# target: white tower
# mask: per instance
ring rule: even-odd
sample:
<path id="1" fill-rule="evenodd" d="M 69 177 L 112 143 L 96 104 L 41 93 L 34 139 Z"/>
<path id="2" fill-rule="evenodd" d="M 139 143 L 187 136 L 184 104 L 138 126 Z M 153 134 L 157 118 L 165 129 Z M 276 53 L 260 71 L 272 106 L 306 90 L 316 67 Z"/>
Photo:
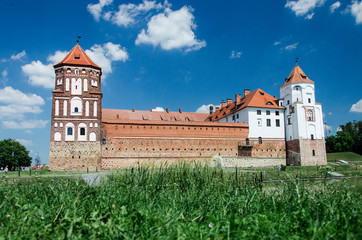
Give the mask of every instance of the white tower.
<path id="1" fill-rule="evenodd" d="M 324 133 L 322 110 L 321 104 L 315 102 L 315 87 L 314 82 L 310 80 L 298 65 L 297 63 L 287 79 L 285 79 L 285 83 L 280 88 L 280 104 L 285 107 L 285 133 L 287 145 L 287 165 L 307 166 L 324 165 L 327 165 L 326 155 Z"/>

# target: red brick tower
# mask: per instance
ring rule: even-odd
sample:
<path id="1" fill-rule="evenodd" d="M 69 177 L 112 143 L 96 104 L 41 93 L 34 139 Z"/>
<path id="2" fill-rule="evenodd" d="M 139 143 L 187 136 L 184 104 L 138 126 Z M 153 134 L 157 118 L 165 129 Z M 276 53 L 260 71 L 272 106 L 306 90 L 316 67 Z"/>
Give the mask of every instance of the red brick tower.
<path id="1" fill-rule="evenodd" d="M 51 135 L 50 144 L 49 165 L 51 170 L 71 170 L 76 171 L 89 169 L 94 170 L 99 167 L 100 163 L 101 149 L 101 110 L 102 106 L 101 77 L 102 73 L 101 68 L 92 61 L 81 47 L 77 44 L 67 55 L 62 61 L 54 65 L 55 73 L 55 90 L 53 91 L 52 106 Z"/>

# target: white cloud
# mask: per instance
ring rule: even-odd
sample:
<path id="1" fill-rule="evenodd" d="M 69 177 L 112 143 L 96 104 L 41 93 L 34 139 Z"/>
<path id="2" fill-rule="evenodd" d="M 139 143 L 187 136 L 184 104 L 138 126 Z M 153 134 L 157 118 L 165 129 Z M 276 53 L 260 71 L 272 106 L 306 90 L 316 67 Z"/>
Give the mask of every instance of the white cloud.
<path id="1" fill-rule="evenodd" d="M 313 11 L 316 7 L 319 7 L 325 4 L 325 0 L 302 0 L 290 1 L 288 0 L 286 4 L 285 5 L 286 8 L 290 8 L 296 15 L 297 16 L 303 16 L 309 13 L 309 18 L 307 15 L 307 19 L 312 19 L 313 15 L 310 15 L 310 14 L 314 14 Z"/>
<path id="2" fill-rule="evenodd" d="M 215 111 L 216 107 L 218 107 L 221 105 L 217 105 L 210 104 L 206 105 L 203 105 L 196 110 L 196 113 L 210 113 L 210 109 L 211 105 L 213 107 L 213 111 Z"/>
<path id="3" fill-rule="evenodd" d="M 23 51 L 15 55 L 12 55 L 11 58 L 13 60 L 19 60 L 26 56 L 26 53 L 24 49 Z"/>
<path id="4" fill-rule="evenodd" d="M 0 89 L 0 103 L 10 104 L 14 104 L 30 106 L 38 105 L 44 105 L 45 102 L 44 102 L 43 98 L 35 94 L 26 94 L 20 91 L 21 90 L 14 89 L 11 87 L 5 87 L 4 89 Z"/>
<path id="5" fill-rule="evenodd" d="M 304 18 L 309 20 L 313 18 L 314 14 L 314 12 L 309 14 Z"/>
<path id="6" fill-rule="evenodd" d="M 153 109 L 152 110 L 152 111 L 159 112 L 164 112 L 165 111 L 163 107 L 157 107 Z"/>
<path id="7" fill-rule="evenodd" d="M 350 112 L 355 112 L 362 113 L 362 99 L 360 99 L 357 103 L 353 104 L 350 109 Z"/>
<path id="8" fill-rule="evenodd" d="M 85 51 L 88 56 L 97 64 L 102 68 L 103 78 L 104 80 L 112 71 L 112 62 L 115 61 L 120 61 L 125 62 L 129 57 L 126 48 L 122 47 L 118 44 L 114 44 L 110 42 L 107 43 L 102 45 L 100 45 L 96 44 L 92 46 L 90 50 Z"/>
<path id="9" fill-rule="evenodd" d="M 7 70 L 5 70 L 7 69 L 3 70 L 1 74 L 3 78 L 6 78 L 8 74 Z"/>
<path id="10" fill-rule="evenodd" d="M 338 1 L 336 2 L 331 5 L 330 5 L 329 9 L 331 13 L 332 13 L 341 6 L 341 3 Z"/>
<path id="11" fill-rule="evenodd" d="M 53 88 L 54 86 L 54 81 L 55 73 L 54 75 L 53 65 L 51 64 L 44 65 L 41 61 L 37 60 L 38 61 L 33 61 L 29 64 L 24 65 L 22 66 L 22 70 L 28 78 L 28 80 L 31 85 L 44 87 L 45 88 Z"/>
<path id="12" fill-rule="evenodd" d="M 56 64 L 63 60 L 63 58 L 69 53 L 66 51 L 58 51 L 60 50 L 56 51 L 53 55 L 49 55 L 47 59 L 47 60 L 53 64 Z"/>
<path id="13" fill-rule="evenodd" d="M 33 140 L 21 139 L 16 139 L 16 141 L 17 141 L 23 145 L 29 147 L 29 146 L 33 146 L 34 145 L 32 141 Z"/>
<path id="14" fill-rule="evenodd" d="M 132 4 L 123 4 L 119 5 L 119 10 L 116 12 L 109 12 L 105 13 L 104 18 L 105 20 L 109 20 L 113 23 L 119 26 L 127 27 L 131 24 L 135 23 L 136 22 L 136 18 L 140 15 L 148 12 L 154 9 L 159 10 L 159 9 L 163 9 L 165 7 L 160 3 L 156 4 L 156 1 L 150 1 L 144 0 L 143 2 L 138 5 Z"/>
<path id="15" fill-rule="evenodd" d="M 95 4 L 88 4 L 87 7 L 88 11 L 91 13 L 96 21 L 99 21 L 101 14 L 102 11 L 104 6 L 106 6 L 110 5 L 113 1 L 114 0 L 99 0 L 99 3 Z"/>
<path id="16" fill-rule="evenodd" d="M 362 1 L 360 2 L 356 0 L 354 0 L 352 5 L 349 6 L 351 11 L 352 16 L 356 17 L 355 18 L 356 24 L 362 24 Z"/>
<path id="17" fill-rule="evenodd" d="M 185 6 L 179 10 L 173 11 L 171 9 L 167 8 L 164 13 L 157 14 L 151 18 L 147 25 L 147 30 L 144 29 L 139 33 L 135 43 L 136 45 L 145 44 L 150 44 L 154 46 L 159 46 L 165 50 L 182 49 L 186 49 L 186 51 L 198 50 L 201 48 L 206 46 L 206 42 L 197 39 L 193 30 L 196 29 L 196 25 L 194 22 L 194 17 L 192 13 L 193 9 L 189 7 Z"/>
<path id="18" fill-rule="evenodd" d="M 282 43 L 280 41 L 276 41 L 272 44 L 275 46 L 280 45 Z"/>
<path id="19" fill-rule="evenodd" d="M 40 106 L 45 105 L 44 99 L 39 96 L 35 94 L 26 94 L 22 92 L 11 87 L 5 87 L 4 89 L 0 89 L 0 104 L 6 104 L 4 105 L 0 105 L 0 119 L 22 119 L 26 113 L 30 113 L 37 114 L 42 112 Z"/>
<path id="20" fill-rule="evenodd" d="M 231 53 L 232 54 L 228 57 L 232 59 L 239 58 L 240 58 L 242 54 L 242 52 L 237 52 L 233 50 Z"/>
<path id="21" fill-rule="evenodd" d="M 289 51 L 297 48 L 297 45 L 300 43 L 298 42 L 295 43 L 290 45 L 288 45 L 285 47 L 284 48 L 284 49 Z"/>
<path id="22" fill-rule="evenodd" d="M 44 128 L 48 122 L 49 121 L 37 120 L 29 120 L 25 121 L 18 121 L 20 122 L 14 121 L 2 121 L 2 123 L 5 128 L 12 129 L 27 129 L 40 128 Z"/>

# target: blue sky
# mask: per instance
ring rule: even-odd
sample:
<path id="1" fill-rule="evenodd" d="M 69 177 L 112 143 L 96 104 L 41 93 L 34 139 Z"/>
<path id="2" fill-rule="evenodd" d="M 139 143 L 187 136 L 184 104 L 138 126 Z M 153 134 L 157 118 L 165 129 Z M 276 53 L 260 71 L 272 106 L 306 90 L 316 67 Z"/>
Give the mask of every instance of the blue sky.
<path id="1" fill-rule="evenodd" d="M 0 139 L 9 138 L 19 139 L 30 151 L 32 156 L 39 152 L 42 161 L 48 163 L 50 132 L 51 100 L 54 79 L 53 64 L 60 60 L 76 43 L 76 36 L 81 35 L 80 44 L 94 61 L 103 68 L 103 108 L 149 110 L 157 107 L 194 112 L 204 105 L 212 104 L 217 105 L 245 89 L 253 90 L 260 88 L 272 95 L 279 96 L 279 88 L 294 66 L 296 56 L 299 65 L 316 86 L 316 101 L 321 103 L 328 127 L 333 134 L 341 123 L 362 119 L 362 1 L 299 0 L 291 1 L 250 0 L 204 1 L 198 0 L 170 1 L 64 0 L 60 1 L 38 0 L 3 0 L 0 10 L 0 122 Z"/>

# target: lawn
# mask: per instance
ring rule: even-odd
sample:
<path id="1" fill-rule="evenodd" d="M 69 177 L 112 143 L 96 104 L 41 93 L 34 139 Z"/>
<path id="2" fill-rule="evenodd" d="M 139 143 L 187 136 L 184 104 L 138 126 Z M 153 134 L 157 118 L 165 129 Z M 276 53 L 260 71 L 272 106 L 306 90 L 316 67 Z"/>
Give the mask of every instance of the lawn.
<path id="1" fill-rule="evenodd" d="M 187 164 L 158 169 L 136 168 L 123 171 L 114 171 L 97 187 L 89 187 L 80 178 L 72 177 L 4 178 L 0 182 L 0 238 L 19 239 L 54 239 L 58 238 L 83 239 L 178 239 L 225 239 L 229 238 L 244 239 L 362 239 L 361 222 L 362 197 L 359 185 L 359 179 L 354 179 L 352 183 L 343 181 L 332 184 L 322 181 L 313 184 L 295 181 L 275 184 L 263 184 L 250 181 L 243 173 L 200 166 L 194 167 Z"/>
<path id="2" fill-rule="evenodd" d="M 327 153 L 327 159 L 329 162 L 333 161 L 344 160 L 350 162 L 360 162 L 361 165 L 362 161 L 362 156 L 356 153 L 352 152 L 337 152 L 335 153 Z"/>

